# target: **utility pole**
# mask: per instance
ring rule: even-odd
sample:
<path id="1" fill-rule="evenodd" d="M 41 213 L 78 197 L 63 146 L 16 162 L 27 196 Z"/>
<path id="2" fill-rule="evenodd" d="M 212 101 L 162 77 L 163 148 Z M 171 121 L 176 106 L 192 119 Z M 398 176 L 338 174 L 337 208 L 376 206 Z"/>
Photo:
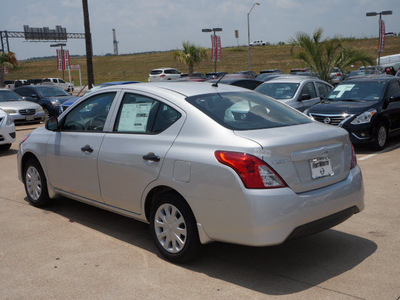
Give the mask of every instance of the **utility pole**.
<path id="1" fill-rule="evenodd" d="M 88 87 L 90 90 L 94 85 L 94 78 L 93 67 L 92 56 L 93 58 L 92 42 L 90 28 L 89 13 L 88 8 L 88 4 L 87 0 L 82 0 L 83 9 L 84 23 L 85 31 L 86 53 L 87 65 Z"/>

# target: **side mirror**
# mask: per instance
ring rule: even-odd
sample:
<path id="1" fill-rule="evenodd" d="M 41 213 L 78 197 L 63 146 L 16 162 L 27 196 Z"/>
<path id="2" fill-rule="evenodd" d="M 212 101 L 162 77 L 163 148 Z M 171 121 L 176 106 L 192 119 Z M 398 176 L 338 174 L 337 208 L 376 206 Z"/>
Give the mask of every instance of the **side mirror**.
<path id="1" fill-rule="evenodd" d="M 31 94 L 30 97 L 33 98 L 38 99 L 39 97 L 39 95 L 37 94 Z"/>
<path id="2" fill-rule="evenodd" d="M 396 94 L 398 95 L 395 95 L 389 98 L 389 102 L 393 102 L 400 101 L 400 94 Z"/>
<path id="3" fill-rule="evenodd" d="M 311 95 L 309 94 L 301 94 L 299 100 L 300 101 L 307 100 L 311 99 Z"/>
<path id="4" fill-rule="evenodd" d="M 45 124 L 45 128 L 50 131 L 58 131 L 59 129 L 58 119 L 56 117 L 52 117 L 52 118 L 47 119 Z"/>

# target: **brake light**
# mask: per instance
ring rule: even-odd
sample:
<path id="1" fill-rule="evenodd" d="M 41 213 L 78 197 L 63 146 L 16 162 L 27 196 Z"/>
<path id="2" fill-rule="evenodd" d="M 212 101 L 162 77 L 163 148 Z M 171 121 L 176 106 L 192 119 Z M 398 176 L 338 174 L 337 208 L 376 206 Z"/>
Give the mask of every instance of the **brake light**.
<path id="1" fill-rule="evenodd" d="M 336 76 L 342 76 L 342 74 L 341 73 L 337 73 Z"/>
<path id="2" fill-rule="evenodd" d="M 357 165 L 357 160 L 353 144 L 351 142 L 351 164 L 350 169 L 352 169 L 356 167 Z"/>
<path id="3" fill-rule="evenodd" d="M 246 188 L 256 189 L 277 188 L 285 187 L 287 186 L 282 179 L 270 166 L 260 159 L 249 154 L 236 152 L 222 151 L 215 151 L 215 157 L 220 163 L 230 167 L 237 173 Z"/>
<path id="4" fill-rule="evenodd" d="M 163 75 L 160 75 L 160 77 L 165 77 L 165 74 L 161 74 Z"/>

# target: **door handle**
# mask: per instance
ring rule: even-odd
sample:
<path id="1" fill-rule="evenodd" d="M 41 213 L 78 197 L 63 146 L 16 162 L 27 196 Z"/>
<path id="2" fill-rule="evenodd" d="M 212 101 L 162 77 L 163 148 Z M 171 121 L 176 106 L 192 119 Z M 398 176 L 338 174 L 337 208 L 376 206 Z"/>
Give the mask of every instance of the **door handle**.
<path id="1" fill-rule="evenodd" d="M 81 151 L 88 153 L 92 153 L 93 151 L 93 150 L 89 145 L 85 145 L 85 146 L 81 148 Z"/>
<path id="2" fill-rule="evenodd" d="M 152 153 L 149 153 L 143 156 L 143 159 L 148 161 L 152 161 L 156 162 L 160 161 L 160 157 L 155 155 L 155 154 L 151 152 Z"/>

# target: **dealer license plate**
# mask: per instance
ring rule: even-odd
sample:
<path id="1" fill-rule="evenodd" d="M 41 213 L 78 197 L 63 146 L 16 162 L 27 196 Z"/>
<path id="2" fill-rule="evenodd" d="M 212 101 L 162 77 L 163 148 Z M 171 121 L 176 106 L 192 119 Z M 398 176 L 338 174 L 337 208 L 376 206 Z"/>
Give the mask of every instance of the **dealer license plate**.
<path id="1" fill-rule="evenodd" d="M 331 164 L 330 160 L 327 156 L 322 158 L 318 158 L 310 160 L 310 163 L 312 175 L 312 179 L 316 179 L 324 177 L 333 176 L 334 174 Z"/>

